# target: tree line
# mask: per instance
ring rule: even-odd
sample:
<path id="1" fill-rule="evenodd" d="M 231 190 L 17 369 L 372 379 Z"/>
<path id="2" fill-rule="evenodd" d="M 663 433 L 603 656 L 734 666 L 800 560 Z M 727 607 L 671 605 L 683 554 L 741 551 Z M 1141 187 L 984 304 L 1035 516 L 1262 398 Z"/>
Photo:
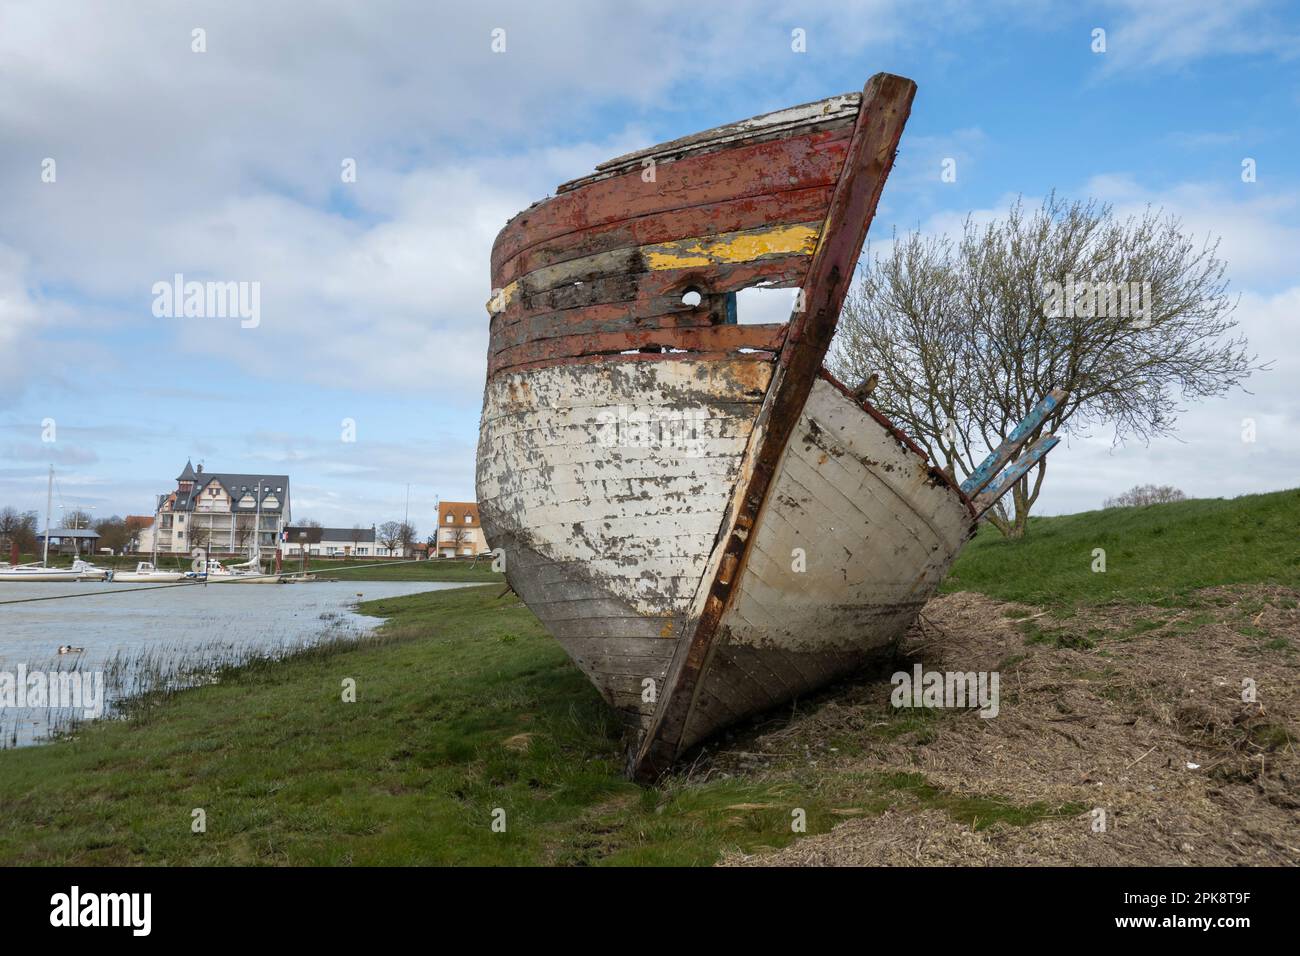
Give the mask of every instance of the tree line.
<path id="1" fill-rule="evenodd" d="M 64 516 L 64 525 L 68 527 L 93 528 L 99 536 L 98 547 L 109 548 L 118 553 L 128 549 L 150 519 L 126 518 L 116 515 L 94 521 L 88 513 L 81 511 L 73 511 Z M 34 553 L 38 548 L 38 537 L 43 531 L 37 511 L 20 511 L 11 506 L 0 507 L 0 547 L 7 553 L 15 541 L 21 553 Z"/>

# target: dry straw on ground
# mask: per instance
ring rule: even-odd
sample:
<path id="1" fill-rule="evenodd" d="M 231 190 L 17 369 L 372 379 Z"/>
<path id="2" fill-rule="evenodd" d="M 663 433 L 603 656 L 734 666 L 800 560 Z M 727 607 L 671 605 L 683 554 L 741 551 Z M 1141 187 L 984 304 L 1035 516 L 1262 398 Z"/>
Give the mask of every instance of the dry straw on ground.
<path id="1" fill-rule="evenodd" d="M 727 856 L 728 865 L 1021 865 L 1300 865 L 1300 594 L 1284 588 L 1204 590 L 1190 608 L 1114 606 L 1081 610 L 1068 620 L 963 592 L 932 600 L 903 650 L 903 659 L 936 670 L 1000 670 L 1002 707 L 996 719 L 981 719 L 972 711 L 941 713 L 927 731 L 888 738 L 870 733 L 888 715 L 890 684 L 886 674 L 823 700 L 776 730 L 758 731 L 709 756 L 695 772 L 790 779 L 843 803 L 845 821 L 824 834 L 806 836 L 781 851 Z M 904 790 L 884 814 L 855 815 L 851 782 L 867 773 L 922 773 L 929 783 L 953 794 L 986 797 L 1018 806 L 1041 804 L 1089 809 L 1020 826 L 1000 822 L 981 828 L 912 801 Z M 866 745 L 845 757 L 829 749 L 827 741 L 845 735 Z M 1106 810 L 1106 832 L 1093 832 L 1090 808 Z M 1242 678 L 1256 682 L 1258 702 L 1242 702 Z"/>

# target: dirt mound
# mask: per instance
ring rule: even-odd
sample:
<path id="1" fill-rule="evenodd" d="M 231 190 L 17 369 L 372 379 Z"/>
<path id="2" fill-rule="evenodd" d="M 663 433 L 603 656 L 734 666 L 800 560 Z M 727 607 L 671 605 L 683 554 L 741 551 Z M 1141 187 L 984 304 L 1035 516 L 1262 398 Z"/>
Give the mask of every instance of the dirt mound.
<path id="1" fill-rule="evenodd" d="M 1081 610 L 1068 617 L 963 593 L 932 600 L 905 643 L 897 670 L 996 671 L 1000 674 L 999 713 L 987 720 L 971 710 L 902 711 L 891 707 L 889 674 L 843 689 L 778 727 L 759 728 L 701 760 L 696 773 L 789 778 L 853 804 L 855 780 L 908 781 L 885 799 L 885 812 L 858 817 L 779 851 L 727 858 L 730 865 L 867 864 L 936 865 L 985 864 L 1191 865 L 1300 864 L 1300 661 L 1300 593 L 1283 589 L 1243 588 L 1202 591 L 1188 608 L 1114 606 Z"/>

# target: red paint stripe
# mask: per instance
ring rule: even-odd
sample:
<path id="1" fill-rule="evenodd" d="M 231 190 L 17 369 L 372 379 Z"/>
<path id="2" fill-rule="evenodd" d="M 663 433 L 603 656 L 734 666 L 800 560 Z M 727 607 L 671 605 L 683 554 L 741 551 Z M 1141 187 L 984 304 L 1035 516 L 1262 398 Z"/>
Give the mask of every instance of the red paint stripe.
<path id="1" fill-rule="evenodd" d="M 747 197 L 706 205 L 675 209 L 563 234 L 536 244 L 493 269 L 493 288 L 501 288 L 535 270 L 585 256 L 620 249 L 770 226 L 790 225 L 823 219 L 833 194 L 833 183 L 807 188 Z"/>
<path id="2" fill-rule="evenodd" d="M 744 348 L 772 351 L 778 350 L 785 334 L 786 324 L 769 325 L 722 325 L 699 328 L 625 331 L 590 335 L 573 335 L 533 342 L 505 350 L 492 358 L 489 367 L 489 375 L 533 362 L 601 354 L 616 355 L 626 350 L 658 346 L 707 352 L 728 352 Z"/>
<path id="3" fill-rule="evenodd" d="M 504 274 L 503 264 L 525 251 L 556 237 L 642 216 L 836 183 L 847 153 L 848 137 L 844 129 L 739 146 L 658 165 L 655 182 L 643 182 L 638 169 L 547 199 L 514 217 L 499 233 L 492 252 L 492 276 Z"/>

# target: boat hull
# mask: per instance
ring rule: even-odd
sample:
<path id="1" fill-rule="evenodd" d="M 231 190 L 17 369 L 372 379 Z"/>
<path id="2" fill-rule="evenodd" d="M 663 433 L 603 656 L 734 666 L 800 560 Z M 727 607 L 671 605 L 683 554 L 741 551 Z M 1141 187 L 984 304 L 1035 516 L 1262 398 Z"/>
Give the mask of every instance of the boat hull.
<path id="1" fill-rule="evenodd" d="M 936 588 L 974 525 L 972 502 L 889 422 L 822 371 L 821 364 L 911 103 L 915 84 L 882 73 L 856 94 L 745 121 L 613 161 L 511 220 L 494 244 L 488 373 L 478 452 L 478 495 L 483 526 L 511 585 L 633 730 L 628 772 L 641 780 L 660 774 L 680 753 L 718 730 L 863 668 L 892 647 Z M 759 285 L 801 287 L 788 324 L 739 325 L 735 291 Z"/>
<path id="2" fill-rule="evenodd" d="M 506 555 L 506 578 L 606 698 L 634 725 L 642 725 L 654 710 L 654 695 L 644 695 L 643 680 L 663 680 L 678 639 L 688 628 L 697 591 L 740 468 L 755 416 L 771 375 L 769 363 L 737 358 L 559 365 L 497 376 L 487 388 L 478 455 L 478 498 L 482 523 L 490 542 Z"/>
<path id="3" fill-rule="evenodd" d="M 700 683 L 697 699 L 677 746 L 684 750 L 721 728 L 869 667 L 890 654 L 941 581 L 973 528 L 971 512 L 962 497 L 887 425 L 825 377 L 816 382 L 780 462 L 731 599 L 721 619 L 708 670 Z"/>
<path id="4" fill-rule="evenodd" d="M 115 572 L 112 579 L 112 583 L 175 583 L 187 580 L 187 575 L 183 572 Z"/>
<path id="5" fill-rule="evenodd" d="M 86 579 L 79 572 L 47 571 L 43 570 L 35 572 L 0 571 L 0 582 L 73 582 Z"/>

